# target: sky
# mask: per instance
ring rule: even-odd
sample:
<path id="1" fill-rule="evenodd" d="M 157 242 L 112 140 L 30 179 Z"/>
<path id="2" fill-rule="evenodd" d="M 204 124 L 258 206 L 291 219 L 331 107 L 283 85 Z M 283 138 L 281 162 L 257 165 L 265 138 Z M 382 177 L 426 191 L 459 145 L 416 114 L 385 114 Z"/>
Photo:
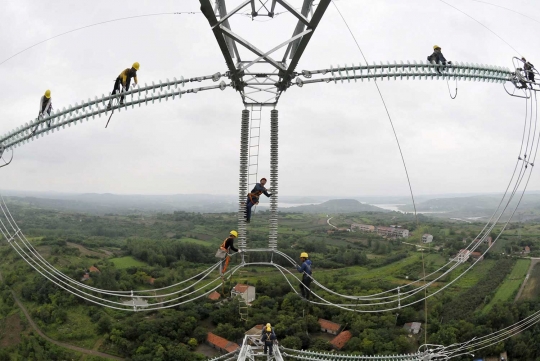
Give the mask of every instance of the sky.
<path id="1" fill-rule="evenodd" d="M 198 193 L 236 194 L 238 189 L 240 118 L 243 107 L 239 94 L 229 88 L 186 95 L 179 101 L 171 101 L 115 114 L 106 130 L 104 117 L 58 132 L 15 149 L 13 164 L 0 169 L 0 189 L 83 193 L 156 194 Z M 228 70 L 206 18 L 198 13 L 143 17 L 91 27 L 47 41 L 0 65 L 0 134 L 36 118 L 41 95 L 50 88 L 55 110 L 110 92 L 117 74 L 137 60 L 141 65 L 138 75 L 140 84 L 175 78 L 207 75 Z M 457 99 L 450 99 L 446 81 L 407 80 L 378 82 L 399 138 L 415 194 L 504 192 L 519 154 L 525 114 L 525 101 L 508 96 L 500 83 L 459 82 Z M 390 123 L 373 82 L 361 82 L 346 84 L 322 83 L 289 88 L 279 100 L 279 191 L 280 195 L 371 196 L 400 196 L 409 194 L 406 176 Z M 475 21 L 438 0 L 341 0 L 337 3 L 369 62 L 425 60 L 437 43 L 448 60 L 512 67 L 512 56 L 526 56 L 533 64 L 540 63 L 540 22 L 482 2 L 467 0 L 446 0 L 487 26 L 518 50 L 519 54 Z M 199 11 L 199 1 L 105 1 L 77 2 L 62 0 L 52 2 L 2 0 L 0 4 L 0 62 L 23 49 L 45 39 L 79 27 L 117 18 L 148 14 Z M 334 6 L 330 4 L 296 70 L 364 63 L 361 54 Z M 269 49 L 290 37 L 296 23 L 290 14 L 282 14 L 271 20 L 238 15 L 231 19 L 231 28 L 262 49 Z M 259 176 L 269 176 L 269 110 L 263 112 Z M 516 1 L 491 0 L 495 4 L 535 16 L 540 13 L 540 3 L 532 0 Z M 534 173 L 528 189 L 540 190 L 540 177 Z M 227 1 L 229 9 L 240 1 Z M 292 5 L 300 6 L 301 0 L 291 0 Z"/>

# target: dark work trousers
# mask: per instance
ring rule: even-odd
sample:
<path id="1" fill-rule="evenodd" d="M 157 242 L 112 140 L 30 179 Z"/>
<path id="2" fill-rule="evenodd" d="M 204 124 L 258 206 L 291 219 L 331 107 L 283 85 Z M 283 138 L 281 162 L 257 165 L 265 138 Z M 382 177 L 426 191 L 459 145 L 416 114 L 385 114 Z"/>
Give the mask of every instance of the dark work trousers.
<path id="1" fill-rule="evenodd" d="M 254 197 L 253 196 L 251 201 L 249 197 L 248 197 L 246 201 L 246 221 L 249 222 L 251 217 L 251 212 L 252 208 L 258 200 L 258 198 Z"/>
<path id="2" fill-rule="evenodd" d="M 302 279 L 302 281 L 300 285 L 301 295 L 307 299 L 309 299 L 311 291 L 310 290 L 310 285 L 312 281 L 312 280 L 309 276 L 305 275 L 304 275 Z"/>
<path id="3" fill-rule="evenodd" d="M 265 341 L 264 344 L 264 354 L 267 354 L 268 352 L 268 355 L 272 356 L 273 346 L 273 341 Z"/>
<path id="4" fill-rule="evenodd" d="M 120 92 L 122 84 L 121 82 L 121 78 L 119 76 L 115 81 L 113 90 L 111 95 L 113 95 L 117 93 L 118 92 Z M 130 84 L 130 80 L 128 77 L 126 84 L 126 88 L 125 86 L 126 92 L 129 88 Z M 120 99 L 120 102 L 123 103 L 124 101 L 124 95 L 122 95 Z"/>

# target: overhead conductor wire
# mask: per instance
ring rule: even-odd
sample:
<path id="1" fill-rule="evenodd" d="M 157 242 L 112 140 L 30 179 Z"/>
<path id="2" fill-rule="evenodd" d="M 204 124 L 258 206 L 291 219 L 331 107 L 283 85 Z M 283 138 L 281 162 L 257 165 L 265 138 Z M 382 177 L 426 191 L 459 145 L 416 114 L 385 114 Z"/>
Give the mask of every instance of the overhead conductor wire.
<path id="1" fill-rule="evenodd" d="M 494 31 L 492 30 L 487 26 L 470 15 L 468 14 L 456 7 L 443 0 L 439 0 L 439 1 L 456 10 L 460 12 L 471 19 L 476 22 L 496 36 L 508 46 L 516 52 L 516 54 L 520 54 L 520 52 L 518 51 L 510 44 L 504 39 L 500 36 Z"/>
<path id="2" fill-rule="evenodd" d="M 404 167 L 412 200 L 417 226 L 418 224 L 418 219 L 415 201 L 413 192 L 405 160 L 400 144 L 393 122 L 383 96 L 377 83 L 377 79 L 374 79 L 374 83 L 376 87 L 387 114 L 393 133 L 395 137 Z M 365 56 L 357 40 L 347 22 L 339 9 L 336 4 L 334 0 L 331 1 L 339 14 L 347 28 L 357 46 L 366 64 L 368 64 L 367 58 Z"/>

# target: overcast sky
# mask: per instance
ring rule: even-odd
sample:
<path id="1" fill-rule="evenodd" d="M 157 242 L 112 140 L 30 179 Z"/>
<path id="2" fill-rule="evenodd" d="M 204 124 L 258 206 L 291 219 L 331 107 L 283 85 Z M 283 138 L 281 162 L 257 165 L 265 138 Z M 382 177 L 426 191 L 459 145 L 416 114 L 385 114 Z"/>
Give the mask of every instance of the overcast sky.
<path id="1" fill-rule="evenodd" d="M 1 169 L 1 189 L 44 191 L 157 194 L 186 193 L 236 194 L 238 185 L 240 116 L 243 107 L 240 96 L 232 88 L 186 95 L 181 100 L 147 106 L 114 115 L 107 130 L 104 117 L 50 135 L 16 149 L 13 164 Z M 51 88 L 54 108 L 58 109 L 111 91 L 117 74 L 137 60 L 142 65 L 138 74 L 140 83 L 225 72 L 226 66 L 208 23 L 201 13 L 139 18 L 92 27 L 48 41 L 0 65 L 1 134 L 36 118 L 41 94 Z M 424 194 L 504 191 L 519 152 L 524 116 L 525 101 L 507 96 L 501 84 L 460 82 L 457 100 L 450 99 L 445 81 L 408 80 L 379 82 L 399 137 L 415 194 Z M 314 195 L 347 196 L 408 194 L 406 177 L 390 124 L 372 81 L 347 84 L 318 84 L 291 88 L 280 98 L 280 195 Z M 489 27 L 522 53 L 516 53 L 485 28 L 438 0 L 341 0 L 337 2 L 369 61 L 425 60 L 437 43 L 448 60 L 512 67 L 511 56 L 524 55 L 534 64 L 540 64 L 539 22 L 493 6 L 469 0 L 447 0 Z M 41 40 L 78 27 L 120 17 L 166 12 L 199 11 L 198 0 L 164 1 L 53 1 L 1 0 L 0 61 Z M 334 6 L 330 5 L 296 70 L 315 69 L 364 61 Z M 232 17 L 232 29 L 263 49 L 270 49 L 291 35 L 296 22 L 288 13 L 263 23 L 244 16 Z M 269 109 L 263 118 L 260 166 L 260 176 L 269 176 Z M 491 0 L 496 4 L 540 17 L 539 1 Z M 540 190 L 540 175 L 534 174 L 528 189 Z M 301 0 L 290 1 L 298 7 Z"/>

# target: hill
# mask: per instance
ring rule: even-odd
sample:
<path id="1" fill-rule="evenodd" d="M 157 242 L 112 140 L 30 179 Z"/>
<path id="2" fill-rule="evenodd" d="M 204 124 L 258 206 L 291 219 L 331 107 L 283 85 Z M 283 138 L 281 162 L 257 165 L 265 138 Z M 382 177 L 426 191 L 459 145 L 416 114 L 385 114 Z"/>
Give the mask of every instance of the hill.
<path id="1" fill-rule="evenodd" d="M 306 213 L 350 213 L 371 211 L 374 212 L 389 212 L 389 211 L 378 207 L 367 204 L 363 204 L 357 200 L 351 199 L 337 199 L 333 200 L 330 200 L 320 204 L 314 204 L 291 207 L 286 209 L 287 212 Z"/>

